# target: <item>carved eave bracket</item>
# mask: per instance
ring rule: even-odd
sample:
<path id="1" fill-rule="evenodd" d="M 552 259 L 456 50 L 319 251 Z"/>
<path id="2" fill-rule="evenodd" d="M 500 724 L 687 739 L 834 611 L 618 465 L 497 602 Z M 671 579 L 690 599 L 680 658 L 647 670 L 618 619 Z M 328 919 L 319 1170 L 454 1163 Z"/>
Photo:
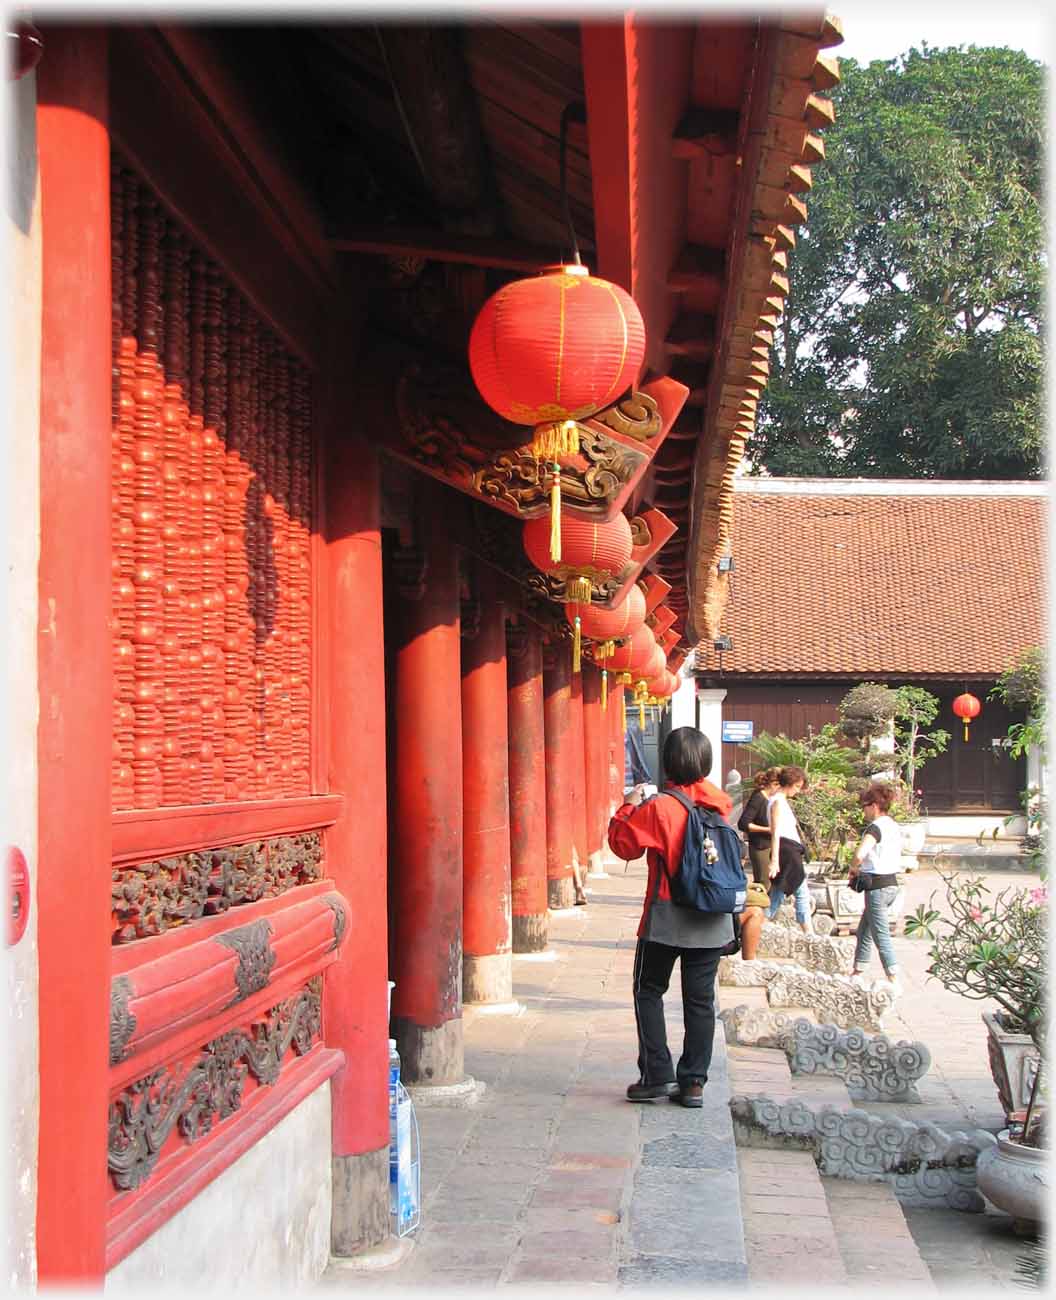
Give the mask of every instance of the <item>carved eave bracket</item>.
<path id="1" fill-rule="evenodd" d="M 521 528 L 517 522 L 490 510 L 474 509 L 472 534 L 460 540 L 468 550 L 518 584 L 526 595 L 525 611 L 534 621 L 544 625 L 555 620 L 550 612 L 566 599 L 566 584 L 563 579 L 536 569 L 524 554 Z M 614 580 L 592 584 L 592 604 L 611 609 L 623 601 L 630 586 L 641 578 L 644 566 L 676 531 L 676 527 L 660 510 L 645 506 L 630 521 L 634 545 L 630 561 Z M 652 608 L 658 605 L 670 587 L 661 579 L 650 575 L 642 584 L 646 598 L 655 597 Z M 568 629 L 562 616 L 556 620 L 563 634 Z"/>
<path id="2" fill-rule="evenodd" d="M 382 374 L 390 373 L 396 420 L 384 415 L 377 423 L 386 450 L 399 459 L 487 505 L 524 521 L 549 512 L 550 471 L 530 454 L 528 429 L 502 420 L 479 397 L 466 367 L 418 359 L 395 360 L 389 351 L 379 357 Z M 621 509 L 644 476 L 682 408 L 689 390 L 672 378 L 654 380 L 591 417 L 578 422 L 579 453 L 562 458 L 562 509 L 599 522 L 609 520 Z"/>

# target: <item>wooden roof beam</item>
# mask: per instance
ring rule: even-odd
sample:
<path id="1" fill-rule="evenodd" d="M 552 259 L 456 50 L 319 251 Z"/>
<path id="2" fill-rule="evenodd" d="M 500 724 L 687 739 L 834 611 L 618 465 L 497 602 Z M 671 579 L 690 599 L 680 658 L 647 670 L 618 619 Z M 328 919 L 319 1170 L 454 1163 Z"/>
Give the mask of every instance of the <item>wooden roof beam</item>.
<path id="1" fill-rule="evenodd" d="M 706 155 L 719 156 L 736 154 L 737 149 L 740 114 L 736 109 L 711 108 L 693 108 L 688 111 L 678 124 L 672 140 L 672 151 L 676 158 L 695 159 Z"/>
<path id="2" fill-rule="evenodd" d="M 679 255 L 678 260 L 668 275 L 667 282 L 668 288 L 677 291 L 721 290 L 725 270 L 726 258 L 724 249 L 695 244 L 686 244 Z"/>
<path id="3" fill-rule="evenodd" d="M 331 250 L 383 256 L 413 256 L 440 262 L 466 264 L 529 272 L 535 272 L 555 262 L 554 250 L 509 240 L 490 238 L 450 231 L 379 226 L 364 228 L 352 228 L 331 234 L 328 240 Z"/>
<path id="4" fill-rule="evenodd" d="M 714 351 L 716 330 L 716 321 L 713 315 L 700 313 L 682 315 L 676 318 L 665 339 L 665 345 L 672 354 L 703 359 L 710 358 Z"/>

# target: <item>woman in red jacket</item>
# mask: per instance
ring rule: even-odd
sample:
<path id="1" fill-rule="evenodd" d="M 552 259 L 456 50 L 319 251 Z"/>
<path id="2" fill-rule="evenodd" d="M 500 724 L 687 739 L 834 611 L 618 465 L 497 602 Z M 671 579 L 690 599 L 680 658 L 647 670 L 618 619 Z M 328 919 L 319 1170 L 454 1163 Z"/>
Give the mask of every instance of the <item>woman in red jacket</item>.
<path id="1" fill-rule="evenodd" d="M 639 1081 L 627 1088 L 628 1101 L 650 1101 L 667 1096 L 689 1107 L 701 1107 L 711 1059 L 715 1019 L 715 977 L 723 948 L 735 938 L 732 917 L 724 913 L 707 914 L 672 903 L 669 875 L 679 865 L 689 814 L 677 799 L 660 794 L 644 803 L 638 786 L 611 819 L 607 837 L 614 855 L 629 862 L 647 852 L 648 880 L 634 963 L 633 995 L 639 1046 Z M 677 788 L 693 801 L 727 818 L 732 810 L 731 798 L 704 777 L 712 765 L 711 743 L 697 728 L 683 727 L 671 731 L 663 748 L 663 765 L 668 787 Z M 675 1069 L 668 1047 L 663 1002 L 676 958 L 680 963 L 685 1033 L 682 1054 Z"/>

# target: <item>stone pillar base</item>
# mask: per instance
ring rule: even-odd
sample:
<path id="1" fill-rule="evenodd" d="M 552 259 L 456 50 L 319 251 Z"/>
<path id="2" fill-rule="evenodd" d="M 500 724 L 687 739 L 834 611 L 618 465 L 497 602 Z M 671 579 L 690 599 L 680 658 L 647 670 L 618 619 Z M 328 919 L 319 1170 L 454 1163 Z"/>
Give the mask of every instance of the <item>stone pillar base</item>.
<path id="1" fill-rule="evenodd" d="M 509 1003 L 512 998 L 512 953 L 508 952 L 478 956 L 463 953 L 463 1004 Z"/>
<path id="2" fill-rule="evenodd" d="M 394 1018 L 394 1031 L 401 1062 L 401 1079 L 408 1088 L 417 1084 L 432 1086 L 460 1084 L 464 1077 L 463 1023 L 460 1015 L 433 1028 L 423 1027 L 404 1017 Z"/>
<path id="3" fill-rule="evenodd" d="M 552 910 L 560 910 L 573 908 L 575 904 L 575 886 L 573 876 L 561 879 L 548 879 L 547 885 L 548 897 L 548 907 Z"/>
<path id="4" fill-rule="evenodd" d="M 407 1090 L 416 1106 L 423 1108 L 467 1108 L 476 1104 L 486 1089 L 486 1084 L 469 1076 L 465 1076 L 455 1084 L 439 1085 L 417 1084 L 407 1086 Z"/>
<path id="5" fill-rule="evenodd" d="M 354 1256 L 349 1257 L 333 1256 L 328 1271 L 328 1276 L 349 1273 L 366 1273 L 383 1271 L 401 1264 L 413 1251 L 415 1242 L 413 1237 L 407 1236 L 402 1238 L 391 1236 L 379 1246 L 369 1248 Z"/>
<path id="6" fill-rule="evenodd" d="M 514 954 L 541 952 L 546 949 L 548 941 L 548 913 L 543 913 L 512 917 L 512 946 Z"/>
<path id="7" fill-rule="evenodd" d="M 591 853 L 588 858 L 588 878 L 608 878 L 608 873 L 605 869 L 605 859 L 602 851 L 598 850 Z"/>
<path id="8" fill-rule="evenodd" d="M 384 1245 L 390 1234 L 389 1181 L 389 1149 L 387 1145 L 377 1150 L 354 1156 L 334 1156 L 332 1160 L 332 1192 L 331 1251 L 334 1256 L 347 1257 Z"/>

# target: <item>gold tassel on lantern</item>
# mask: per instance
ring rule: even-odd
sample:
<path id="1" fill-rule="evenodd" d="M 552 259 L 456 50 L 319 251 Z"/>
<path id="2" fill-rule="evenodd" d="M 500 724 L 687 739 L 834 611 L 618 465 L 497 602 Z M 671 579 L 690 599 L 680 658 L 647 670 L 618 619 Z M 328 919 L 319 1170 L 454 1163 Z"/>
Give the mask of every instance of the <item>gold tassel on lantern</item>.
<path id="1" fill-rule="evenodd" d="M 535 426 L 530 451 L 534 459 L 556 462 L 560 457 L 576 455 L 579 451 L 579 429 L 575 420 L 568 419 L 561 422 L 545 422 Z"/>
<path id="2" fill-rule="evenodd" d="M 623 732 L 626 732 L 627 726 L 626 697 L 626 691 L 621 692 L 621 724 Z"/>
<path id="3" fill-rule="evenodd" d="M 551 491 L 551 518 L 550 551 L 551 560 L 555 563 L 561 562 L 561 525 L 560 521 L 561 499 L 561 473 L 559 464 L 555 463 Z"/>
<path id="4" fill-rule="evenodd" d="M 574 622 L 573 657 L 572 662 L 572 669 L 573 673 L 580 673 L 581 669 L 581 619 L 577 613 Z"/>
<path id="5" fill-rule="evenodd" d="M 603 669 L 601 677 L 601 706 L 603 711 L 607 711 L 607 679 L 608 675 L 607 670 Z"/>
<path id="6" fill-rule="evenodd" d="M 536 461 L 549 461 L 553 463 L 553 477 L 551 485 L 551 521 L 550 554 L 552 562 L 557 563 L 561 561 L 561 529 L 560 522 L 561 500 L 561 471 L 559 457 L 576 455 L 579 450 L 579 428 L 574 420 L 569 419 L 561 422 L 548 422 L 537 425 L 534 430 L 533 439 L 529 447 L 531 454 Z"/>

